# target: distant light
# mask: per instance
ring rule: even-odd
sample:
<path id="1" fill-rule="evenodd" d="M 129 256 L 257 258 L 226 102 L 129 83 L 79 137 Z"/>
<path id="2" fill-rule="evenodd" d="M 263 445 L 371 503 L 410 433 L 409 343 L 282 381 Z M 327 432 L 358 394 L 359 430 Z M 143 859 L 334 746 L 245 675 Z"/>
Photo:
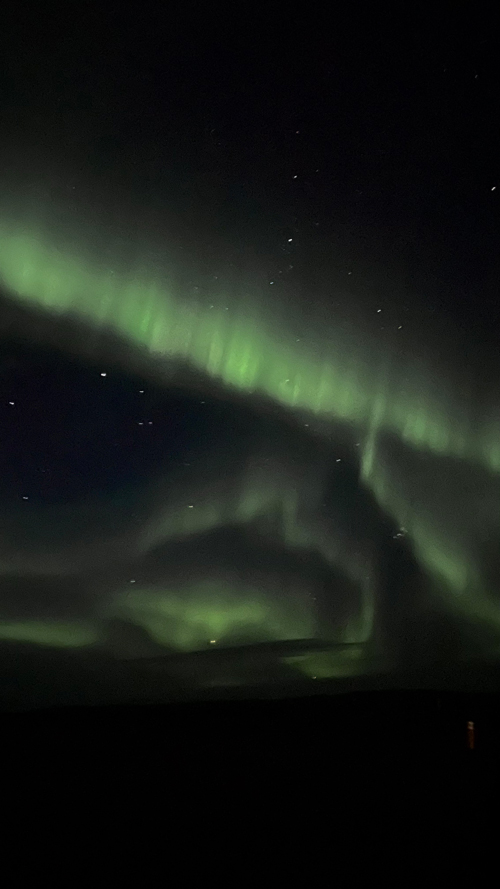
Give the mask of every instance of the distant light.
<path id="1" fill-rule="evenodd" d="M 105 372 L 101 372 L 101 377 L 106 377 L 107 375 L 107 373 Z"/>
<path id="2" fill-rule="evenodd" d="M 337 463 L 341 462 L 341 458 L 337 458 L 336 461 Z"/>
<path id="3" fill-rule="evenodd" d="M 23 496 L 22 500 L 23 499 L 24 500 L 28 500 L 28 496 Z"/>
<path id="4" fill-rule="evenodd" d="M 293 238 L 289 238 L 288 241 L 288 243 L 291 243 L 293 240 Z"/>
<path id="5" fill-rule="evenodd" d="M 144 390 L 139 390 L 139 394 L 143 394 L 144 392 Z"/>
<path id="6" fill-rule="evenodd" d="M 188 508 L 192 509 L 193 507 L 194 509 L 194 505 L 188 505 Z"/>
<path id="7" fill-rule="evenodd" d="M 213 639 L 211 639 L 210 642 L 210 644 L 215 644 L 217 640 Z"/>
<path id="8" fill-rule="evenodd" d="M 495 191 L 496 190 L 496 186 L 493 186 L 491 189 L 491 191 Z"/>
<path id="9" fill-rule="evenodd" d="M 379 309 L 377 309 L 377 313 L 380 313 L 382 311 L 379 307 Z"/>
<path id="10" fill-rule="evenodd" d="M 10 406 L 11 405 L 13 405 L 16 403 L 12 401 L 9 401 Z"/>
<path id="11" fill-rule="evenodd" d="M 136 581 L 135 579 L 132 579 L 128 582 L 133 583 L 137 582 Z"/>

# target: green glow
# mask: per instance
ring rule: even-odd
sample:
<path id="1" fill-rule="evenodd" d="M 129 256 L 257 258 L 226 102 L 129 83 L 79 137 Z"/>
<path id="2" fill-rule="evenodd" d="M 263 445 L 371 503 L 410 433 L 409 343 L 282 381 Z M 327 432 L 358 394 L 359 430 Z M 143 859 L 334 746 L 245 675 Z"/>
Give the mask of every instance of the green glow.
<path id="1" fill-rule="evenodd" d="M 368 437 L 381 429 L 394 432 L 411 445 L 480 462 L 495 472 L 500 468 L 500 447 L 490 424 L 475 430 L 460 394 L 446 391 L 442 383 L 435 385 L 436 369 L 416 359 L 408 367 L 408 360 L 388 355 L 385 344 L 378 355 L 368 330 L 350 342 L 341 323 L 322 330 L 310 328 L 299 339 L 282 327 L 282 322 L 247 291 L 189 300 L 183 294 L 176 295 L 168 284 L 168 274 L 147 267 L 146 261 L 136 263 L 136 271 L 97 263 L 90 250 L 82 247 L 79 254 L 50 232 L 50 225 L 31 229 L 6 219 L 0 225 L 0 277 L 19 298 L 59 313 L 74 312 L 98 325 L 110 325 L 132 342 L 146 347 L 154 354 L 185 357 L 210 374 L 245 390 L 260 390 L 287 406 L 302 408 L 358 424 Z"/>
<path id="2" fill-rule="evenodd" d="M 351 423 L 359 434 L 363 481 L 396 522 L 406 527 L 420 562 L 437 581 L 442 594 L 454 610 L 500 630 L 500 616 L 483 588 L 475 559 L 429 516 L 414 509 L 398 493 L 397 484 L 384 469 L 377 454 L 380 433 L 390 433 L 417 451 L 456 458 L 500 474 L 500 428 L 494 409 L 478 420 L 471 404 L 459 387 L 444 381 L 438 367 L 415 356 L 418 349 L 391 350 L 386 341 L 379 346 L 369 329 L 347 336 L 342 318 L 320 329 L 312 324 L 299 336 L 243 285 L 241 292 L 187 298 L 170 286 L 168 270 L 154 268 L 140 257 L 133 270 L 123 262 L 98 261 L 96 251 L 85 247 L 85 237 L 69 240 L 48 221 L 30 226 L 20 214 L 0 221 L 0 279 L 21 300 L 60 314 L 72 312 L 90 321 L 96 328 L 110 326 L 132 343 L 147 348 L 153 355 L 184 357 L 213 377 L 246 391 L 261 391 L 283 405 Z M 250 590 L 242 597 L 224 584 L 209 582 L 191 590 L 189 597 L 172 591 L 125 594 L 117 600 L 118 612 L 145 627 L 157 641 L 182 651 L 205 645 L 210 638 L 225 638 L 243 626 L 251 639 L 304 637 L 314 634 L 307 605 L 296 614 L 265 601 L 260 591 Z M 362 589 L 365 603 L 359 620 L 346 631 L 347 642 L 370 638 L 374 607 L 370 561 L 354 559 L 342 541 L 334 543 L 320 521 L 308 531 L 300 520 L 296 481 L 283 471 L 266 473 L 251 465 L 236 500 L 236 520 L 244 523 L 277 506 L 282 519 L 283 537 L 289 546 L 318 549 L 332 565 L 340 565 Z M 190 534 L 220 526 L 226 517 L 225 491 L 214 485 L 211 491 L 186 493 L 185 506 L 165 507 L 143 532 L 139 547 L 144 553 L 167 536 Z M 1 631 L 3 637 L 20 632 L 50 639 L 77 638 L 49 625 L 4 625 Z M 316 655 L 300 668 L 309 675 L 334 675 L 337 669 L 350 669 L 343 653 L 320 662 Z"/>
<path id="3" fill-rule="evenodd" d="M 6 640 L 28 642 L 44 646 L 59 648 L 80 648 L 94 644 L 98 641 L 99 635 L 95 629 L 80 623 L 32 621 L 0 622 L 0 638 Z"/>
<path id="4" fill-rule="evenodd" d="M 210 645 L 212 640 L 222 644 L 230 644 L 234 641 L 249 643 L 302 638 L 312 638 L 314 634 L 310 605 L 304 595 L 301 602 L 297 597 L 279 606 L 260 590 L 238 591 L 234 583 L 210 580 L 178 591 L 141 589 L 119 595 L 111 607 L 111 615 L 128 619 L 147 630 L 155 641 L 169 648 L 181 651 L 192 651 Z"/>
<path id="5" fill-rule="evenodd" d="M 345 649 L 320 652 L 313 652 L 295 656 L 283 658 L 283 662 L 295 667 L 298 672 L 312 679 L 333 679 L 366 674 L 370 669 L 371 665 L 362 647 L 354 646 L 350 649 Z"/>
<path id="6" fill-rule="evenodd" d="M 500 609 L 491 599 L 490 590 L 484 587 L 481 577 L 480 565 L 471 548 L 466 548 L 454 539 L 450 529 L 440 524 L 430 512 L 409 506 L 402 495 L 396 478 L 391 478 L 389 473 L 384 471 L 381 461 L 375 461 L 376 467 L 368 480 L 378 501 L 391 516 L 405 528 L 409 534 L 419 562 L 436 583 L 435 592 L 443 599 L 450 610 L 463 617 L 479 622 L 500 633 Z"/>

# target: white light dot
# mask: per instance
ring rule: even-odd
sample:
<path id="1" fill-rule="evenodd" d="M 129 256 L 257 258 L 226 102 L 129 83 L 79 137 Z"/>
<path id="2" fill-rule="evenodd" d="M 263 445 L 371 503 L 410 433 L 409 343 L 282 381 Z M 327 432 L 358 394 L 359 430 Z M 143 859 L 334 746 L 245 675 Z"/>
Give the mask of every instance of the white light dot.
<path id="1" fill-rule="evenodd" d="M 216 640 L 215 639 L 211 639 L 210 642 L 210 644 L 215 644 L 216 642 Z"/>
<path id="2" fill-rule="evenodd" d="M 194 505 L 188 505 L 188 508 L 192 509 L 193 507 L 194 509 Z"/>
<path id="3" fill-rule="evenodd" d="M 496 186 L 493 186 L 491 189 L 491 191 L 495 191 L 496 190 Z"/>
<path id="4" fill-rule="evenodd" d="M 337 458 L 336 461 L 337 463 L 341 462 L 341 458 Z"/>
<path id="5" fill-rule="evenodd" d="M 133 583 L 137 582 L 136 581 L 135 579 L 132 579 L 128 582 Z"/>
<path id="6" fill-rule="evenodd" d="M 144 392 L 144 390 L 139 390 L 139 394 L 143 394 Z"/>
<path id="7" fill-rule="evenodd" d="M 289 238 L 288 241 L 288 243 L 291 243 L 293 240 L 293 238 Z"/>
<path id="8" fill-rule="evenodd" d="M 382 311 L 379 307 L 379 309 L 377 309 L 377 313 L 380 313 Z"/>
<path id="9" fill-rule="evenodd" d="M 12 401 L 9 401 L 10 406 L 11 405 L 12 405 L 16 404 Z"/>
<path id="10" fill-rule="evenodd" d="M 401 330 L 402 329 L 402 325 L 400 325 L 399 327 L 398 325 L 398 330 Z"/>
<path id="11" fill-rule="evenodd" d="M 294 174 L 293 179 L 297 179 L 298 177 L 299 176 L 295 175 Z"/>
<path id="12" fill-rule="evenodd" d="M 148 425 L 153 425 L 153 422 L 152 421 L 148 421 Z"/>
<path id="13" fill-rule="evenodd" d="M 141 421 L 140 422 L 139 420 L 138 425 L 142 425 L 141 426 L 145 424 Z"/>
<path id="14" fill-rule="evenodd" d="M 28 500 L 28 496 L 23 496 L 22 500 L 23 499 L 24 500 Z"/>
<path id="15" fill-rule="evenodd" d="M 106 377 L 107 375 L 107 373 L 105 372 L 101 372 L 101 377 Z"/>

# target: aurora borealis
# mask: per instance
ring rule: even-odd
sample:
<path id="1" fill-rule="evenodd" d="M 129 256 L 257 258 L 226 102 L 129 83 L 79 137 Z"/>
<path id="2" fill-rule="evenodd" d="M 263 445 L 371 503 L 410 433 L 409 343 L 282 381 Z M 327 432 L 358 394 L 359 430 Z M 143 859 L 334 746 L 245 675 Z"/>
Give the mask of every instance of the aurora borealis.
<path id="1" fill-rule="evenodd" d="M 256 166 L 255 184 L 246 182 L 247 132 L 226 160 L 225 106 L 200 115 L 199 160 L 186 149 L 186 186 L 175 185 L 180 154 L 146 131 L 156 152 L 96 110 L 81 112 L 77 101 L 62 97 L 70 109 L 48 138 L 34 126 L 13 134 L 3 153 L 0 218 L 0 312 L 2 427 L 0 506 L 0 639 L 130 658 L 290 640 L 324 641 L 324 649 L 288 657 L 288 664 L 300 675 L 329 678 L 450 655 L 496 657 L 500 641 L 500 510 L 500 364 L 493 334 L 472 332 L 467 311 L 441 295 L 446 290 L 415 232 L 426 213 L 417 201 L 403 238 L 397 211 L 378 258 L 378 235 L 366 246 L 367 221 L 341 219 L 341 185 L 309 184 L 321 174 L 332 146 L 290 154 L 264 141 L 257 146 L 281 159 Z M 304 177 L 304 192 L 291 213 L 285 186 L 266 202 L 269 178 L 282 170 L 289 189 Z M 412 250 L 422 258 L 431 296 L 422 295 L 422 280 L 409 286 L 401 269 Z M 288 126 L 290 144 L 307 131 L 309 108 Z M 189 144 L 192 132 L 178 110 L 170 131 Z M 48 154 L 64 130 L 67 150 Z M 365 193 L 352 173 L 353 202 Z M 293 174 L 310 155 L 308 174 Z M 347 165 L 348 147 L 337 160 L 339 170 Z M 136 93 L 131 117 L 141 118 Z M 110 89 L 109 71 L 99 74 Z"/>
<path id="2" fill-rule="evenodd" d="M 50 245 L 49 234 L 16 235 L 12 222 L 2 241 L 2 277 L 20 310 L 17 322 L 23 332 L 41 310 L 54 347 L 68 349 L 67 329 L 58 334 L 58 319 L 70 317 L 77 332 L 80 322 L 95 335 L 90 351 L 84 336 L 85 361 L 91 361 L 101 388 L 124 370 L 122 356 L 113 357 L 113 334 L 129 346 L 131 366 L 144 364 L 142 388 L 167 392 L 178 384 L 190 398 L 190 382 L 176 368 L 180 359 L 209 394 L 196 400 L 198 411 L 215 392 L 227 402 L 215 431 L 196 416 L 191 425 L 213 436 L 201 460 L 198 453 L 189 466 L 190 443 L 186 442 L 184 473 L 159 458 L 154 477 L 130 495 L 140 505 L 146 520 L 132 532 L 123 513 L 128 494 L 118 491 L 116 506 L 108 499 L 105 512 L 98 503 L 47 506 L 48 525 L 40 539 L 38 553 L 31 537 L 27 551 L 4 550 L 4 571 L 54 576 L 59 584 L 93 562 L 108 593 L 87 622 L 4 622 L 4 638 L 27 638 L 48 644 L 79 645 L 98 643 L 110 618 L 126 619 L 145 628 L 156 643 L 181 650 L 206 646 L 213 639 L 254 641 L 316 637 L 318 629 L 317 587 L 300 561 L 317 559 L 335 589 L 334 601 L 351 596 L 347 621 L 344 600 L 339 608 L 339 627 L 329 620 L 327 638 L 337 642 L 365 642 L 375 633 L 381 548 L 409 544 L 439 606 L 496 634 L 498 617 L 481 561 L 480 526 L 471 542 L 471 518 L 459 519 L 464 497 L 474 513 L 479 500 L 490 531 L 495 518 L 496 459 L 487 421 L 478 430 L 472 408 L 452 378 L 436 390 L 432 366 L 412 348 L 412 360 L 386 345 L 380 355 L 368 334 L 356 331 L 346 343 L 345 331 L 304 329 L 299 339 L 266 313 L 247 287 L 242 293 L 181 297 L 148 282 L 146 267 L 128 278 L 116 268 L 111 284 L 98 265 Z M 107 527 L 104 548 L 91 535 L 84 548 L 53 533 L 59 523 L 71 528 L 73 509 L 88 512 L 87 524 Z M 269 573 L 252 568 L 251 550 L 265 560 L 268 521 L 287 557 L 267 554 Z M 179 561 L 174 580 L 161 579 L 160 560 Z M 201 567 L 193 567 L 193 537 L 206 554 Z M 118 571 L 122 581 L 108 579 L 118 552 L 125 563 Z M 223 539 L 236 532 L 230 551 L 242 550 L 232 565 Z M 238 448 L 223 443 L 233 424 Z M 288 562 L 276 578 L 272 560 Z M 257 539 L 245 542 L 246 527 L 254 527 Z M 267 416 L 262 404 L 276 405 L 276 416 Z M 150 584 L 125 575 L 153 575 Z M 210 538 L 219 556 L 208 558 Z"/>

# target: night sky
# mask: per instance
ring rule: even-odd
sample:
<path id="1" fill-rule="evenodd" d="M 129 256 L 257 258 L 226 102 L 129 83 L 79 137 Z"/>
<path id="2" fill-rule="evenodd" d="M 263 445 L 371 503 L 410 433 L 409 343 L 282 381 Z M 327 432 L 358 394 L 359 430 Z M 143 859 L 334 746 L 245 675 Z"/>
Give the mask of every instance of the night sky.
<path id="1" fill-rule="evenodd" d="M 500 46 L 492 24 L 468 5 L 367 12 L 364 4 L 309 14 L 249 5 L 231 14 L 204 13 L 193 3 L 167 4 L 165 12 L 144 3 L 112 15 L 95 4 L 3 17 L 0 60 L 0 654 L 63 652 L 90 662 L 203 652 L 223 659 L 222 649 L 265 644 L 275 667 L 311 681 L 481 658 L 495 661 L 500 651 L 500 126 Z M 248 674 L 232 664 L 223 680 L 246 685 Z"/>

